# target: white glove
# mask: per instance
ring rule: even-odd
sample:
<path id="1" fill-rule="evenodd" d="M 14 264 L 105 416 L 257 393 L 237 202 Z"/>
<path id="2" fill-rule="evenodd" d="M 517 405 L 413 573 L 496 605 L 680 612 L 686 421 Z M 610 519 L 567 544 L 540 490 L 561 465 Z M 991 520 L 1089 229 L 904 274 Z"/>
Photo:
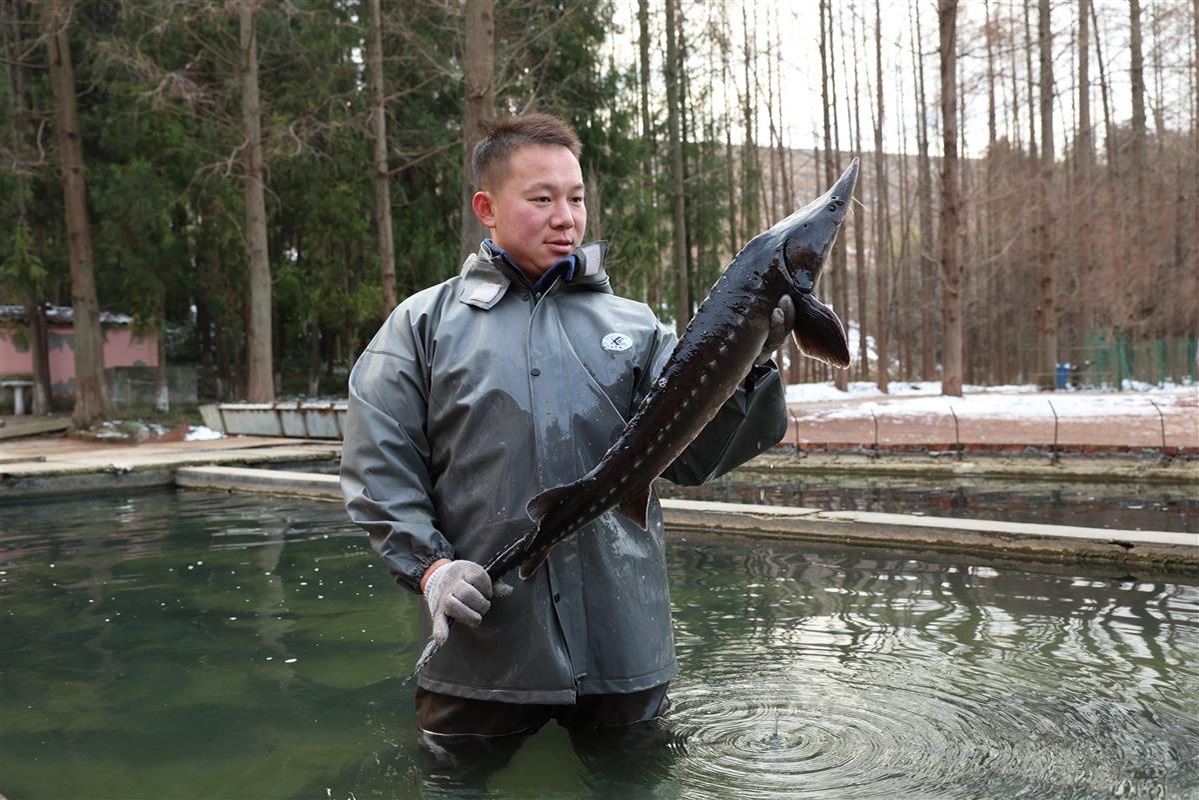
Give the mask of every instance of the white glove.
<path id="1" fill-rule="evenodd" d="M 425 583 L 424 594 L 433 623 L 432 638 L 441 646 L 447 639 L 449 632 L 449 620 L 454 619 L 472 628 L 477 628 L 491 606 L 490 597 L 504 597 L 512 593 L 512 587 L 502 582 L 493 583 L 482 565 L 466 560 L 456 560 L 444 564 L 433 571 Z"/>

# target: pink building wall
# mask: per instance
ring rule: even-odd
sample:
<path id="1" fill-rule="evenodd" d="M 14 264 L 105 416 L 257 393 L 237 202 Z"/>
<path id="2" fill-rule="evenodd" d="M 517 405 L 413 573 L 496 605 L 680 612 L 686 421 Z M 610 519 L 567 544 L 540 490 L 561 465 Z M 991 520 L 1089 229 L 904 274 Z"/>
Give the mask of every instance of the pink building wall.
<path id="1" fill-rule="evenodd" d="M 157 339 L 136 337 L 130 327 L 103 328 L 105 340 L 103 350 L 105 368 L 142 366 L 155 367 L 158 363 Z M 74 389 L 75 369 L 73 345 L 74 333 L 71 327 L 50 326 L 48 330 L 50 378 L 53 396 L 70 396 Z M 0 378 L 15 375 L 31 376 L 33 371 L 32 354 L 25 329 L 12 326 L 0 326 Z"/>

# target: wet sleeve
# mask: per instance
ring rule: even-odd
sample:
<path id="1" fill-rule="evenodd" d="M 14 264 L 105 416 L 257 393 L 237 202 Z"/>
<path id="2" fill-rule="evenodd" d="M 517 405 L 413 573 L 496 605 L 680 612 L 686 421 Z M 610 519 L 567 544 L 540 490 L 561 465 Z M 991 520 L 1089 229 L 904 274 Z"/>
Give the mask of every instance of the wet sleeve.
<path id="1" fill-rule="evenodd" d="M 381 334 L 359 358 L 350 375 L 348 411 L 340 471 L 340 483 L 349 519 L 367 531 L 372 548 L 382 557 L 397 583 L 417 593 L 424 570 L 437 559 L 454 557 L 453 547 L 436 527 L 436 513 L 432 495 L 432 481 L 428 467 L 430 450 L 426 436 L 427 394 L 416 348 L 406 346 L 401 337 L 386 337 Z M 394 316 L 387 324 L 392 326 L 398 321 Z"/>
<path id="2" fill-rule="evenodd" d="M 786 433 L 787 417 L 784 386 L 774 362 L 770 361 L 765 365 L 753 368 L 748 377 L 683 453 L 663 472 L 662 477 L 680 485 L 699 485 L 722 475 L 777 444 Z M 642 398 L 664 367 L 674 349 L 677 339 L 673 331 L 660 326 L 651 367 L 646 372 L 647 381 L 642 382 Z"/>

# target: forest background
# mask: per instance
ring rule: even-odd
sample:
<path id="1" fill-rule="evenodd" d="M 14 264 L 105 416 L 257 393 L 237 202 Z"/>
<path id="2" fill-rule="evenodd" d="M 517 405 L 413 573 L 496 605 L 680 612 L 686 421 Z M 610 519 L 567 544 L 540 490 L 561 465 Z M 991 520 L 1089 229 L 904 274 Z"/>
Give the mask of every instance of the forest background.
<path id="1" fill-rule="evenodd" d="M 618 293 L 646 301 L 664 321 L 684 325 L 721 270 L 746 240 L 821 193 L 856 154 L 863 158 L 856 203 L 818 290 L 849 326 L 854 365 L 836 373 L 787 349 L 780 354 L 789 382 L 935 380 L 951 395 L 967 384 L 1035 383 L 1052 390 L 1060 364 L 1071 361 L 1089 383 L 1195 381 L 1199 302 L 1199 0 L 857 0 L 81 0 L 0 0 L 4 72 L 0 143 L 0 303 L 21 305 L 35 359 L 35 412 L 49 408 L 45 304 L 73 305 L 76 349 L 75 422 L 84 426 L 109 413 L 100 353 L 99 308 L 131 314 L 142 335 L 157 336 L 171 364 L 197 365 L 201 397 L 268 401 L 279 396 L 343 395 L 347 369 L 391 309 L 411 293 L 454 275 L 483 234 L 467 208 L 473 185 L 468 156 L 484 120 L 500 114 L 544 110 L 570 120 L 583 139 L 590 237 L 611 240 L 608 268 Z"/>

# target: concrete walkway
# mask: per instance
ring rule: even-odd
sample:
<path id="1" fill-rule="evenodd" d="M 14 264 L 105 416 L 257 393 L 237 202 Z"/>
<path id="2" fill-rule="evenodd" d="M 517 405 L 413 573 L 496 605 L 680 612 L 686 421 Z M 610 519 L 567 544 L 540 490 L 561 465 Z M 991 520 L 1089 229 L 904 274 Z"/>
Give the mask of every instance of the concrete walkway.
<path id="1" fill-rule="evenodd" d="M 182 466 L 221 464 L 225 465 L 309 462 L 338 459 L 341 448 L 341 442 L 280 438 L 237 436 L 207 441 L 148 442 L 137 444 L 117 444 L 62 437 L 44 437 L 0 442 L 0 498 L 128 487 L 169 486 L 174 484 L 175 471 Z"/>

